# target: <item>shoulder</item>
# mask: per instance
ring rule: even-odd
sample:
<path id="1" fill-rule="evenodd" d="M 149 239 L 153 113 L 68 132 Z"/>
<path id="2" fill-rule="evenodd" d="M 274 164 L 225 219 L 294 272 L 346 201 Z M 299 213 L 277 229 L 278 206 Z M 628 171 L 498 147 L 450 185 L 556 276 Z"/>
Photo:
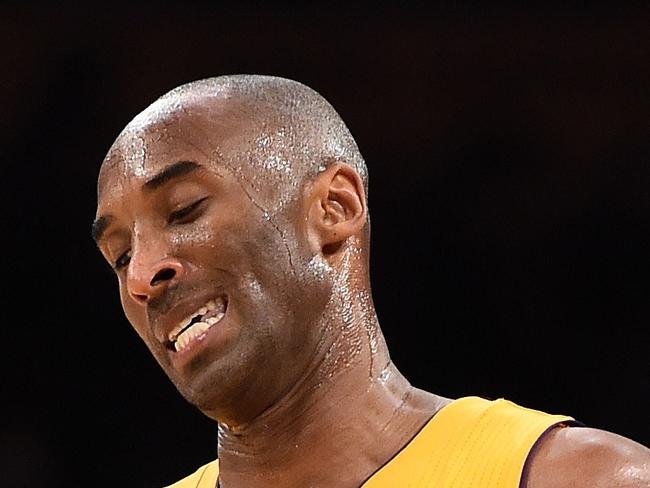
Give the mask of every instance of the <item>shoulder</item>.
<path id="1" fill-rule="evenodd" d="M 543 440 L 530 462 L 530 469 L 526 488 L 606 488 L 650 488 L 650 449 L 625 437 L 609 432 L 596 429 L 579 427 L 555 428 Z"/>

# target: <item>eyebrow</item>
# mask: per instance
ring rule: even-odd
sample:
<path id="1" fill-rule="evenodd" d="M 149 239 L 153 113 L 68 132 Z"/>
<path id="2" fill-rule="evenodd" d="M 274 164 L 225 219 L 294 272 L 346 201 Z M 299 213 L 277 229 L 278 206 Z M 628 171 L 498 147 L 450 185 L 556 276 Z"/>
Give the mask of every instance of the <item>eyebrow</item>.
<path id="1" fill-rule="evenodd" d="M 171 164 L 159 173 L 144 183 L 143 188 L 150 191 L 158 188 L 169 182 L 169 181 L 195 171 L 202 167 L 198 163 L 191 161 L 178 161 L 178 162 Z"/>
<path id="2" fill-rule="evenodd" d="M 188 174 L 201 168 L 201 165 L 192 161 L 178 161 L 168 166 L 159 173 L 148 180 L 143 185 L 143 190 L 152 191 L 159 188 L 174 179 Z M 111 215 L 104 215 L 95 220 L 92 224 L 91 229 L 91 234 L 96 243 L 99 241 L 109 226 L 116 219 Z"/>
<path id="3" fill-rule="evenodd" d="M 105 215 L 100 217 L 93 222 L 91 228 L 91 232 L 93 239 L 97 242 L 99 241 L 109 225 L 110 225 L 115 218 L 111 215 Z"/>

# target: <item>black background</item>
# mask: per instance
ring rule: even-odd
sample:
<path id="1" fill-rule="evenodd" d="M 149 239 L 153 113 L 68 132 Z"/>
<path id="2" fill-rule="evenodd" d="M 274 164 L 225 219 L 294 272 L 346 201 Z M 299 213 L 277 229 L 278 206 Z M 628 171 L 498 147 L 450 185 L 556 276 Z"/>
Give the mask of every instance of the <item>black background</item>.
<path id="1" fill-rule="evenodd" d="M 121 314 L 114 279 L 90 239 L 89 227 L 94 215 L 96 174 L 105 152 L 124 125 L 162 93 L 186 81 L 228 73 L 272 74 L 296 79 L 316 89 L 336 107 L 356 138 L 369 166 L 373 289 L 379 316 L 396 364 L 416 386 L 450 397 L 467 395 L 504 396 L 530 407 L 573 415 L 590 426 L 607 429 L 650 445 L 650 397 L 648 247 L 650 208 L 650 8 L 639 6 L 614 7 L 600 3 L 521 8 L 503 4 L 489 8 L 454 2 L 377 7 L 347 5 L 168 3 L 163 6 L 150 3 L 6 7 L 0 9 L 1 88 L 0 146 L 2 150 L 3 332 L 0 470 L 1 486 L 110 486 L 157 487 L 183 476 L 216 455 L 216 427 L 181 399 Z"/>

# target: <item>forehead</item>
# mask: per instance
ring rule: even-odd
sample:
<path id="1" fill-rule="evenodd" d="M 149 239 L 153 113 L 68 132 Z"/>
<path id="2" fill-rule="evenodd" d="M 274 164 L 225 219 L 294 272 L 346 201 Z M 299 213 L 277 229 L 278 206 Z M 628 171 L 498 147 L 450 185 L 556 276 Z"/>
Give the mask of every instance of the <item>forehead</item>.
<path id="1" fill-rule="evenodd" d="M 114 142 L 103 162 L 99 177 L 98 190 L 100 197 L 106 189 L 118 184 L 122 185 L 146 181 L 152 177 L 169 164 L 179 160 L 189 160 L 198 161 L 207 166 L 223 164 L 224 154 L 235 144 L 242 144 L 246 134 L 246 120 L 224 104 L 220 108 L 216 103 L 210 112 L 196 103 L 183 103 L 169 100 L 156 102 L 131 121 Z"/>
<path id="2" fill-rule="evenodd" d="M 291 202 L 302 181 L 303 171 L 298 170 L 303 158 L 296 158 L 294 128 L 290 120 L 268 107 L 262 108 L 250 101 L 224 97 L 158 100 L 131 121 L 118 137 L 103 162 L 98 181 L 98 208 L 121 199 L 125 192 L 138 188 L 169 165 L 179 161 L 194 161 L 209 170 L 227 171 L 253 192 L 262 197 L 268 210 L 278 210 Z"/>

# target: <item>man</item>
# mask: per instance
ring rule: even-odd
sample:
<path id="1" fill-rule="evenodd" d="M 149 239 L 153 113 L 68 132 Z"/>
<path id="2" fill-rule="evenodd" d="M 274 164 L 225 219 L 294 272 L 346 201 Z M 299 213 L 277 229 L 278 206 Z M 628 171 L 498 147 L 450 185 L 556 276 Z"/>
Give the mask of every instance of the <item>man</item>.
<path id="1" fill-rule="evenodd" d="M 138 115 L 120 134 L 103 162 L 98 181 L 98 209 L 92 232 L 102 253 L 116 271 L 124 313 L 183 396 L 218 424 L 218 460 L 202 467 L 174 487 L 397 487 L 643 487 L 650 487 L 650 450 L 616 434 L 573 425 L 572 419 L 522 408 L 504 400 L 490 402 L 473 396 L 453 401 L 412 387 L 391 361 L 373 306 L 369 276 L 369 227 L 366 166 L 354 140 L 335 110 L 318 94 L 300 83 L 275 77 L 240 75 L 197 81 L 170 91 Z"/>

